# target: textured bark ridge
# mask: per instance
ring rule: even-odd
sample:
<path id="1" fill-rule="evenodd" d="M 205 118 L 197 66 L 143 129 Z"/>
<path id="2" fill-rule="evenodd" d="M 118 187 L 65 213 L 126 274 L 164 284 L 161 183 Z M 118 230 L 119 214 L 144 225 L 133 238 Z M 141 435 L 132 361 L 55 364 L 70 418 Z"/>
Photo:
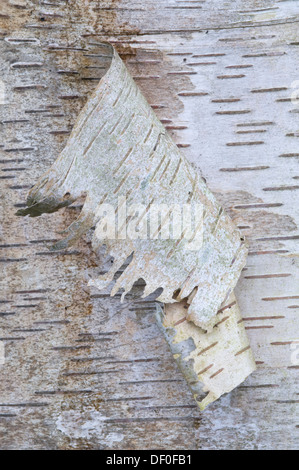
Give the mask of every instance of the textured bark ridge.
<path id="1" fill-rule="evenodd" d="M 177 330 L 177 334 L 189 335 L 196 340 L 198 334 L 204 334 L 201 328 L 219 336 L 213 328 L 218 322 L 219 309 L 224 307 L 235 286 L 246 260 L 247 248 L 243 238 L 202 180 L 176 146 L 134 82 L 114 48 L 108 44 L 103 44 L 104 75 L 95 91 L 80 114 L 67 144 L 55 163 L 39 180 L 30 192 L 27 202 L 27 208 L 18 211 L 18 215 L 38 216 L 43 213 L 50 213 L 70 204 L 83 195 L 87 196 L 80 216 L 66 231 L 66 237 L 50 249 L 57 250 L 69 247 L 83 234 L 94 225 L 93 247 L 96 251 L 103 243 L 114 260 L 108 273 L 89 283 L 101 289 L 106 288 L 113 280 L 115 274 L 128 258 L 132 256 L 129 265 L 115 283 L 111 295 L 123 289 L 122 299 L 140 277 L 146 282 L 143 298 L 162 287 L 162 292 L 158 300 L 166 304 L 186 301 L 185 318 L 189 321 L 187 331 L 185 325 Z M 98 209 L 109 203 L 120 215 L 123 205 L 142 204 L 139 213 L 125 215 L 117 228 L 121 231 L 124 227 L 133 230 L 143 224 L 149 210 L 154 204 L 177 205 L 180 209 L 186 204 L 203 207 L 203 221 L 194 228 L 194 238 L 202 237 L 202 245 L 195 250 L 190 248 L 190 241 L 183 236 L 178 240 L 158 238 L 169 218 L 162 218 L 155 237 L 131 239 L 123 236 L 102 238 L 103 219 Z M 238 329 L 232 327 L 232 337 L 230 328 L 225 326 L 226 335 L 233 342 Z M 251 360 L 241 380 L 254 368 L 254 361 Z M 244 336 L 237 353 L 249 344 Z M 168 328 L 167 317 L 173 315 L 167 306 L 165 327 Z M 226 390 L 211 392 L 214 399 Z M 175 223 L 172 219 L 170 223 L 173 231 Z"/>

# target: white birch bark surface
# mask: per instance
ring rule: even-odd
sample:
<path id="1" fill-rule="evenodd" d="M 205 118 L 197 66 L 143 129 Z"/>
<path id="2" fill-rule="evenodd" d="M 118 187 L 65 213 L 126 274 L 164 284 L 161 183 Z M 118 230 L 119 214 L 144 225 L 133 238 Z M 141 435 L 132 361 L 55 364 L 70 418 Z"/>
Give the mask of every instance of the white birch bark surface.
<path id="1" fill-rule="evenodd" d="M 1 366 L 0 406 L 1 448 L 87 448 L 137 449 L 142 448 L 231 449 L 298 448 L 298 257 L 296 253 L 298 236 L 298 106 L 292 96 L 298 87 L 298 35 L 299 7 L 295 1 L 235 1 L 233 6 L 221 1 L 154 1 L 60 2 L 2 1 L 0 19 L 1 78 L 6 102 L 1 107 L 1 173 L 2 193 L 1 260 L 3 279 L 1 298 L 1 340 L 5 346 L 5 364 Z M 113 43 L 159 117 L 188 159 L 200 169 L 208 184 L 250 243 L 249 260 L 236 290 L 244 322 L 259 368 L 243 385 L 211 406 L 201 415 L 155 323 L 153 302 L 136 300 L 141 288 L 137 285 L 125 304 L 120 307 L 119 298 L 110 299 L 107 294 L 86 289 L 88 279 L 99 275 L 98 262 L 91 249 L 89 235 L 68 252 L 51 253 L 45 246 L 61 237 L 57 234 L 79 216 L 80 208 L 66 208 L 58 213 L 31 220 L 15 218 L 15 209 L 21 207 L 30 186 L 55 160 L 64 147 L 74 121 L 100 78 L 102 63 L 98 45 L 103 38 Z"/>

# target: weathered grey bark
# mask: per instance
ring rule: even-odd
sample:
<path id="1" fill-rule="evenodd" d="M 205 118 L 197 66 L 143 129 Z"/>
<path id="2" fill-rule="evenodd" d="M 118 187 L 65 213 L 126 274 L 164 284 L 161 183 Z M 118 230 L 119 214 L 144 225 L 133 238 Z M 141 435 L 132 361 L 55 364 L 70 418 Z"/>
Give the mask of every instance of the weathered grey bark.
<path id="1" fill-rule="evenodd" d="M 7 104 L 0 107 L 2 117 L 1 162 L 3 169 L 1 264 L 4 272 L 1 317 L 7 364 L 1 367 L 1 448 L 271 448 L 296 448 L 298 431 L 298 354 L 298 308 L 296 240 L 298 139 L 297 108 L 291 101 L 292 85 L 298 78 L 298 2 L 238 1 L 231 10 L 225 2 L 108 2 L 99 6 L 97 2 L 20 2 L 3 5 L 1 16 L 1 77 L 5 82 Z M 99 78 L 99 41 L 107 38 L 115 44 L 150 103 L 189 159 L 200 167 L 210 187 L 250 241 L 250 259 L 237 291 L 244 320 L 260 369 L 240 388 L 201 414 L 194 407 L 190 393 L 180 379 L 169 352 L 154 323 L 154 303 L 134 302 L 134 292 L 119 316 L 119 299 L 110 299 L 104 294 L 84 292 L 87 279 L 99 272 L 87 238 L 69 253 L 49 254 L 42 244 L 58 238 L 57 233 L 75 218 L 76 209 L 65 209 L 59 214 L 28 222 L 14 217 L 15 206 L 19 207 L 33 181 L 45 171 L 63 148 L 73 122 Z"/>

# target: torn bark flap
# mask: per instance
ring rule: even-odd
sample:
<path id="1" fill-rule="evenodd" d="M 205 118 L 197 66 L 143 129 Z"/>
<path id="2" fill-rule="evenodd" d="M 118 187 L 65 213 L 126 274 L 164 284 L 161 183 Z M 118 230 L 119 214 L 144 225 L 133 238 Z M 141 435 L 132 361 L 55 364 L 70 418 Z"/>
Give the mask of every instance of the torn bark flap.
<path id="1" fill-rule="evenodd" d="M 186 380 L 200 409 L 203 409 L 222 395 L 231 391 L 246 379 L 255 369 L 255 363 L 237 302 L 233 294 L 219 311 L 217 315 L 217 322 L 212 332 L 208 334 L 192 323 L 186 320 L 185 314 L 187 306 L 183 302 L 175 304 L 169 304 L 165 306 L 164 311 L 161 307 L 157 307 L 156 318 L 159 326 L 162 331 L 174 357 Z"/>
<path id="2" fill-rule="evenodd" d="M 97 87 L 80 114 L 65 148 L 52 166 L 38 181 L 28 195 L 27 208 L 18 211 L 18 215 L 38 216 L 43 213 L 50 213 L 68 205 L 84 194 L 86 198 L 80 217 L 66 230 L 66 237 L 51 248 L 64 249 L 72 245 L 83 234 L 95 225 L 92 247 L 96 250 L 103 244 L 114 260 L 109 272 L 89 283 L 101 289 L 107 287 L 113 280 L 116 272 L 131 255 L 131 261 L 114 285 L 111 296 L 123 289 L 122 299 L 140 277 L 146 282 L 143 298 L 162 287 L 162 292 L 158 300 L 166 304 L 179 303 L 174 311 L 170 305 L 166 306 L 164 321 L 160 321 L 167 338 L 170 325 L 176 344 L 178 336 L 192 338 L 195 348 L 188 358 L 194 362 L 194 370 L 197 380 L 202 361 L 195 358 L 198 347 L 202 349 L 203 329 L 209 332 L 204 338 L 217 337 L 217 349 L 219 356 L 213 350 L 214 363 L 221 360 L 221 351 L 228 348 L 228 344 L 239 345 L 231 349 L 236 355 L 244 344 L 248 345 L 245 333 L 239 324 L 227 321 L 224 328 L 215 325 L 219 322 L 219 309 L 223 308 L 235 286 L 246 260 L 247 248 L 240 234 L 200 177 L 174 143 L 136 85 L 114 48 L 109 44 L 102 44 L 102 57 L 104 74 Z M 221 374 L 211 383 L 207 380 L 207 386 L 210 391 L 207 401 L 211 401 L 238 384 L 254 369 L 254 362 L 248 353 L 226 365 L 225 370 L 234 375 L 234 367 L 244 367 L 243 372 L 236 375 L 229 385 L 221 385 Z M 168 322 L 169 318 L 183 310 L 186 321 L 182 328 Z M 233 308 L 232 320 L 236 315 Z"/>

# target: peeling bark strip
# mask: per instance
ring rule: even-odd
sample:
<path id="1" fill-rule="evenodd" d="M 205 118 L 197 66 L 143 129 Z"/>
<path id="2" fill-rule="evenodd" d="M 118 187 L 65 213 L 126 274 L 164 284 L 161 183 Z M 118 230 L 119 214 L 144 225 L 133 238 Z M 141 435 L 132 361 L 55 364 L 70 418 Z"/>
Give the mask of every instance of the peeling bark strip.
<path id="1" fill-rule="evenodd" d="M 209 331 L 219 323 L 217 313 L 224 304 L 235 286 L 246 260 L 247 248 L 241 235 L 202 180 L 176 146 L 134 82 L 114 48 L 110 44 L 102 43 L 104 75 L 95 91 L 80 114 L 66 146 L 55 163 L 39 180 L 29 194 L 27 208 L 18 210 L 17 215 L 36 217 L 43 213 L 51 213 L 70 204 L 85 194 L 86 198 L 80 217 L 66 229 L 67 237 L 54 245 L 51 250 L 60 250 L 71 246 L 94 225 L 93 247 L 96 251 L 103 243 L 115 260 L 109 272 L 88 283 L 104 290 L 112 282 L 115 274 L 131 255 L 130 263 L 115 283 L 111 295 L 123 289 L 122 299 L 140 277 L 146 282 L 143 298 L 160 288 L 164 289 L 158 300 L 167 304 L 187 299 L 186 320 L 193 321 L 189 328 L 199 327 Z M 135 230 L 143 224 L 147 211 L 157 204 L 169 207 L 175 204 L 181 209 L 187 204 L 204 207 L 202 223 L 194 225 L 192 239 L 186 239 L 183 235 L 177 239 L 160 237 L 166 224 L 170 223 L 170 232 L 175 229 L 176 220 L 161 216 L 159 228 L 149 239 L 123 236 L 103 238 L 103 214 L 99 215 L 103 204 L 113 206 L 120 213 L 124 199 L 129 206 L 141 205 L 147 209 L 139 212 L 134 224 L 124 215 L 121 228 Z M 190 242 L 202 236 L 202 243 L 190 249 Z M 218 369 L 212 374 L 218 381 L 223 370 Z M 213 392 L 213 399 L 219 394 Z"/>
<path id="2" fill-rule="evenodd" d="M 117 53 L 110 44 L 103 44 L 103 56 L 107 64 L 107 71 L 96 90 L 81 113 L 65 148 L 55 163 L 40 179 L 30 192 L 27 202 L 28 208 L 18 210 L 17 215 L 38 216 L 43 213 L 50 213 L 69 205 L 83 194 L 88 194 L 80 216 L 66 231 L 67 237 L 54 245 L 51 250 L 60 250 L 71 246 L 84 233 L 96 223 L 96 228 L 93 240 L 94 249 L 105 243 L 107 250 L 114 258 L 114 263 L 109 272 L 90 283 L 102 290 L 111 283 L 116 272 L 133 253 L 133 258 L 128 267 L 116 282 L 112 294 L 124 289 L 123 297 L 131 288 L 134 282 L 143 277 L 146 283 L 144 297 L 162 287 L 163 291 L 158 300 L 167 304 L 193 296 L 186 317 L 199 326 L 208 329 L 214 327 L 217 311 L 235 286 L 246 259 L 247 249 L 240 234 L 202 180 L 176 146 L 140 92 Z M 128 205 L 141 204 L 148 209 L 156 203 L 169 205 L 177 204 L 181 207 L 188 203 L 197 204 L 204 207 L 203 234 L 203 244 L 196 250 L 189 248 L 188 240 L 158 239 L 165 222 L 161 217 L 161 224 L 153 235 L 157 239 L 141 240 L 103 239 L 100 235 L 101 226 L 98 213 L 102 204 L 109 204 L 120 211 L 119 202 L 124 196 Z M 201 234 L 202 226 L 195 228 L 194 238 Z M 145 214 L 140 213 L 137 226 Z M 124 215 L 124 226 L 130 227 Z"/>
<path id="3" fill-rule="evenodd" d="M 233 293 L 217 315 L 217 322 L 212 332 L 207 334 L 191 322 L 187 322 L 184 316 L 187 306 L 182 302 L 178 304 L 167 304 L 163 312 L 161 307 L 157 307 L 156 319 L 169 345 L 173 355 L 187 382 L 199 407 L 203 409 L 222 395 L 231 391 L 246 379 L 255 369 L 255 363 L 242 320 L 239 308 Z"/>

